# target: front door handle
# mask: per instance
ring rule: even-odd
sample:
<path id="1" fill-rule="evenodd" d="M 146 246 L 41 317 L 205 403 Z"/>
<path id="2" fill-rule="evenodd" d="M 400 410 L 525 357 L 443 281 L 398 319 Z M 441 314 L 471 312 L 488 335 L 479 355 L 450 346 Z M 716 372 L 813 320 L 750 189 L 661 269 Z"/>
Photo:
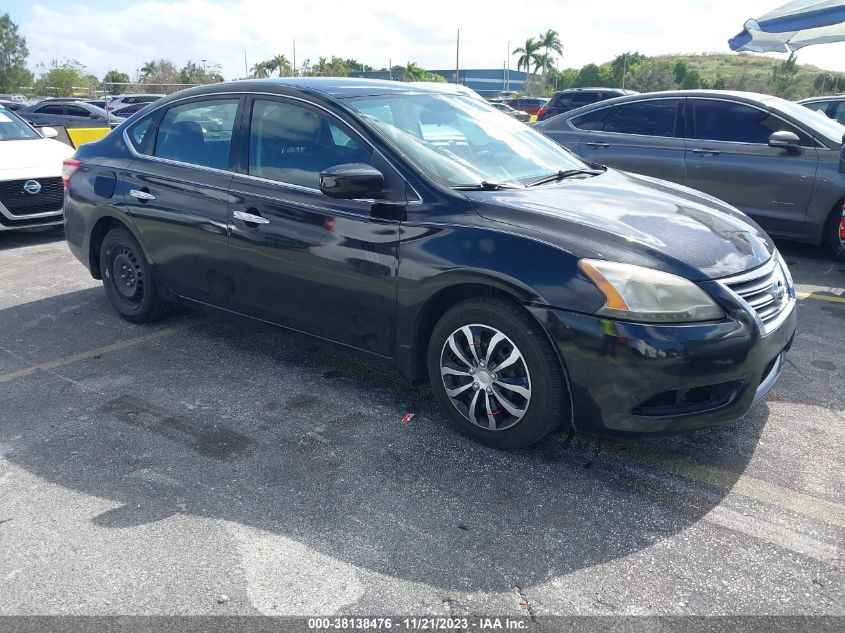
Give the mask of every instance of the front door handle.
<path id="1" fill-rule="evenodd" d="M 270 221 L 262 216 L 239 210 L 233 211 L 233 217 L 246 223 L 251 224 L 269 224 Z"/>
<path id="2" fill-rule="evenodd" d="M 153 201 L 156 200 L 156 197 L 148 191 L 132 189 L 129 193 L 130 196 L 135 198 L 143 202 Z"/>
<path id="3" fill-rule="evenodd" d="M 716 156 L 722 153 L 718 150 L 707 148 L 696 148 L 691 151 L 696 154 L 704 156 Z"/>
<path id="4" fill-rule="evenodd" d="M 588 141 L 587 146 L 595 149 L 602 148 L 609 148 L 610 144 L 609 143 L 597 142 L 589 142 Z"/>

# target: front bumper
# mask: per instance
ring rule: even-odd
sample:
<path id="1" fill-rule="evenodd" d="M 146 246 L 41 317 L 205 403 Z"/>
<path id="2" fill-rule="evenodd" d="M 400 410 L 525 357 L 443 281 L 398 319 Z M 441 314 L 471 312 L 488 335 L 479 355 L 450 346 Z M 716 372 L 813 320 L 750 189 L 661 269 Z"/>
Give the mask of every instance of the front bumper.
<path id="1" fill-rule="evenodd" d="M 788 314 L 776 329 L 763 336 L 760 325 L 750 313 L 738 309 L 721 322 L 671 325 L 648 325 L 618 321 L 545 307 L 528 307 L 545 327 L 559 351 L 569 378 L 575 426 L 580 430 L 651 433 L 672 432 L 721 424 L 740 418 L 773 387 L 781 372 L 796 329 L 795 304 L 792 300 Z"/>

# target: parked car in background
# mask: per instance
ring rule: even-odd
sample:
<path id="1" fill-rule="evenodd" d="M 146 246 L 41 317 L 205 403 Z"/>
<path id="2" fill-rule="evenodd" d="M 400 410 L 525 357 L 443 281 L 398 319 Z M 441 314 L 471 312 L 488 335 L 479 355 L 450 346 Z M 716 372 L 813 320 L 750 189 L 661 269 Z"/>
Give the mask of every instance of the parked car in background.
<path id="1" fill-rule="evenodd" d="M 573 88 L 554 93 L 547 104 L 537 113 L 537 121 L 541 121 L 583 106 L 621 96 L 639 94 L 635 91 L 613 88 Z"/>
<path id="2" fill-rule="evenodd" d="M 21 117 L 36 126 L 63 126 L 67 128 L 102 127 L 114 127 L 120 124 L 124 119 L 110 115 L 103 109 L 85 102 L 77 100 L 70 101 L 47 99 L 33 105 L 17 110 Z"/>
<path id="3" fill-rule="evenodd" d="M 512 107 L 501 101 L 494 101 L 490 104 L 495 108 L 513 117 L 522 122 L 529 122 L 531 117 L 527 112 L 514 109 Z"/>
<path id="4" fill-rule="evenodd" d="M 754 222 L 725 203 L 677 185 L 591 165 L 481 100 L 390 81 L 306 77 L 232 82 L 186 90 L 157 102 L 103 139 L 82 146 L 64 165 L 66 234 L 71 252 L 100 280 L 115 311 L 131 322 L 151 321 L 164 316 L 172 302 L 200 302 L 338 343 L 380 363 L 395 363 L 411 381 L 429 380 L 438 403 L 460 429 L 480 440 L 502 448 L 530 445 L 563 424 L 577 429 L 652 432 L 675 431 L 737 420 L 773 387 L 783 367 L 796 328 L 795 291 L 786 266 L 768 236 Z M 211 129 L 198 122 L 211 119 L 222 122 Z"/>
<path id="5" fill-rule="evenodd" d="M 16 101 L 0 100 L 0 106 L 8 110 L 12 111 L 16 111 L 26 106 L 27 104 Z"/>
<path id="6" fill-rule="evenodd" d="M 548 98 L 533 97 L 516 97 L 518 98 L 503 99 L 504 103 L 517 110 L 520 110 L 525 112 L 532 116 L 536 116 L 541 108 L 545 107 L 548 101 Z"/>
<path id="7" fill-rule="evenodd" d="M 150 104 L 148 103 L 138 103 L 136 104 L 130 105 L 116 109 L 111 112 L 112 116 L 127 118 L 146 107 Z"/>
<path id="8" fill-rule="evenodd" d="M 839 123 L 845 125 L 845 95 L 837 96 L 815 97 L 799 101 L 801 105 L 824 114 L 830 118 L 835 120 Z"/>
<path id="9" fill-rule="evenodd" d="M 0 100 L 5 101 L 9 101 L 23 104 L 25 105 L 29 103 L 27 99 L 24 95 L 19 94 L 7 93 L 2 93 L 0 96 Z"/>
<path id="10" fill-rule="evenodd" d="M 131 105 L 153 103 L 166 95 L 160 94 L 123 94 L 111 98 L 107 101 L 106 110 L 112 112 Z"/>
<path id="11" fill-rule="evenodd" d="M 44 129 L 40 133 L 13 112 L 0 106 L 0 231 L 56 225 L 62 223 L 63 186 L 61 177 L 62 161 L 73 155 L 73 148 L 44 136 L 56 136 L 56 130 Z"/>
<path id="12" fill-rule="evenodd" d="M 823 242 L 838 253 L 845 191 L 845 127 L 798 104 L 766 95 L 737 92 L 697 90 L 654 93 L 622 97 L 580 108 L 537 124 L 538 130 L 589 161 L 679 183 L 719 198 L 748 214 L 772 235 L 815 243 Z"/>

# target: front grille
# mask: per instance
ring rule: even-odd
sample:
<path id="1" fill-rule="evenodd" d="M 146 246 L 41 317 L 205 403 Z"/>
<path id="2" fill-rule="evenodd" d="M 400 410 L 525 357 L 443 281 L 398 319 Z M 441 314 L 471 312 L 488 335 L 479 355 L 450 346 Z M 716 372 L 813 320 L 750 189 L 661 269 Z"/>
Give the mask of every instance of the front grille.
<path id="1" fill-rule="evenodd" d="M 778 325 L 778 319 L 793 302 L 792 290 L 777 256 L 759 269 L 737 276 L 722 280 L 723 284 L 743 301 L 758 315 L 764 325 L 764 333 L 766 334 Z"/>
<path id="2" fill-rule="evenodd" d="M 0 201 L 6 208 L 12 216 L 24 218 L 29 215 L 60 210 L 63 203 L 63 183 L 60 177 L 35 179 L 41 186 L 41 191 L 34 195 L 24 191 L 24 184 L 30 179 L 7 181 L 0 182 Z"/>

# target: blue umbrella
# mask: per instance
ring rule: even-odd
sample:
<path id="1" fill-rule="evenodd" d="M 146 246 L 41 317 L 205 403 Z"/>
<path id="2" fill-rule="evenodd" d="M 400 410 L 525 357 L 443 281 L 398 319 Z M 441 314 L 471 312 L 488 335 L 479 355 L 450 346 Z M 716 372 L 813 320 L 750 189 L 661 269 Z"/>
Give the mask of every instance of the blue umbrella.
<path id="1" fill-rule="evenodd" d="M 788 53 L 810 45 L 845 41 L 845 0 L 795 0 L 756 19 L 749 20 L 745 23 L 743 31 L 728 41 L 730 48 L 735 51 L 772 52 Z"/>

